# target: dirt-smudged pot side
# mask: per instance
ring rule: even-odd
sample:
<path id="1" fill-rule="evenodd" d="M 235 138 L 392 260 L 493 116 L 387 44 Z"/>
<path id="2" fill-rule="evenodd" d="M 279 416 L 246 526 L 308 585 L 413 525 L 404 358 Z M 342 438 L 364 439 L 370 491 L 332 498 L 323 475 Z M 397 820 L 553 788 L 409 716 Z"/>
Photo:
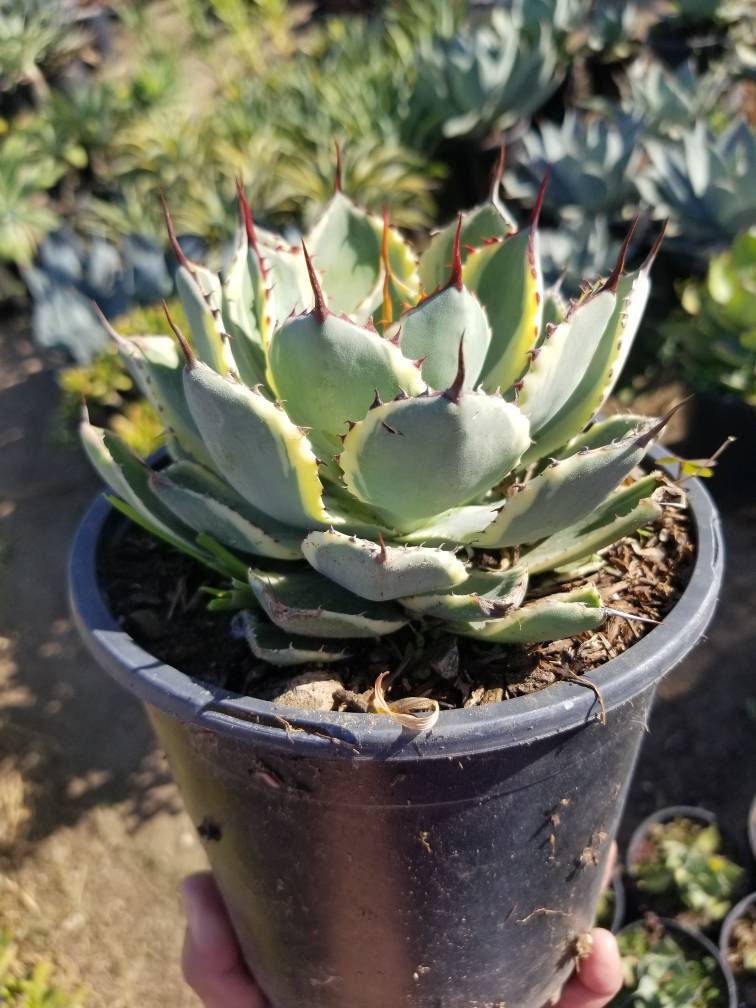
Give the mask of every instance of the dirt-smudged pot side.
<path id="1" fill-rule="evenodd" d="M 651 701 L 650 689 L 612 712 L 611 730 L 597 722 L 554 739 L 483 754 L 398 764 L 341 757 L 316 761 L 244 744 L 179 722 L 153 710 L 151 715 L 192 819 L 206 837 L 205 845 L 249 962 L 276 1008 L 384 1008 L 388 1005 L 434 1008 L 510 1005 L 540 1008 L 570 972 L 575 938 L 591 926 L 606 857 L 616 829 Z"/>

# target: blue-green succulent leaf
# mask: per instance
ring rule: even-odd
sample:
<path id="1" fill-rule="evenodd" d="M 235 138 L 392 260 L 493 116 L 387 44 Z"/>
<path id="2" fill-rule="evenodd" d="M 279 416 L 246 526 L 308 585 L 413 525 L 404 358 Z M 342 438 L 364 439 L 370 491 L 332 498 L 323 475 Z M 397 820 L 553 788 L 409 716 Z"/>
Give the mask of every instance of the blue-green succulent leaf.
<path id="1" fill-rule="evenodd" d="M 386 545 L 329 530 L 312 532 L 302 542 L 302 552 L 311 566 L 321 574 L 359 596 L 373 601 L 390 600 L 406 596 L 446 590 L 464 582 L 467 577 L 466 566 L 450 552 L 433 548 Z"/>
<path id="2" fill-rule="evenodd" d="M 606 618 L 600 595 L 595 587 L 591 585 L 571 592 L 557 594 L 528 603 L 504 618 L 486 621 L 473 621 L 455 625 L 454 630 L 460 635 L 491 643 L 530 644 L 564 639 L 600 627 Z"/>
<path id="3" fill-rule="evenodd" d="M 274 624 L 288 633 L 311 637 L 336 638 L 369 638 L 394 633 L 407 624 L 407 619 L 399 608 L 389 603 L 368 602 L 311 570 L 273 573 L 253 570 L 249 571 L 249 583 L 260 605 Z"/>
<path id="4" fill-rule="evenodd" d="M 317 462 L 308 438 L 287 416 L 283 410 L 253 390 L 220 376 L 201 362 L 191 361 L 184 370 L 184 386 L 188 405 L 217 471 L 222 472 L 228 483 L 257 509 L 279 521 L 302 528 L 329 521 L 322 500 L 322 485 L 318 476 Z"/>
<path id="5" fill-rule="evenodd" d="M 354 495 L 385 516 L 396 530 L 407 532 L 422 525 L 442 512 L 470 502 L 486 493 L 514 468 L 530 442 L 527 422 L 517 408 L 499 397 L 477 392 L 461 392 L 457 395 L 452 392 L 400 400 L 377 406 L 347 434 L 340 460 L 346 485 Z"/>
<path id="6" fill-rule="evenodd" d="M 270 623 L 261 619 L 250 610 L 239 614 L 244 635 L 255 657 L 272 665 L 283 667 L 288 667 L 306 664 L 326 664 L 340 661 L 348 657 L 348 651 L 328 648 L 324 645 L 318 649 L 313 638 L 291 635 Z"/>
<path id="7" fill-rule="evenodd" d="M 414 615 L 430 616 L 447 621 L 482 621 L 502 618 L 522 604 L 528 584 L 528 573 L 524 568 L 517 567 L 504 571 L 473 571 L 462 585 L 450 593 L 435 593 L 401 598 L 401 604 Z"/>

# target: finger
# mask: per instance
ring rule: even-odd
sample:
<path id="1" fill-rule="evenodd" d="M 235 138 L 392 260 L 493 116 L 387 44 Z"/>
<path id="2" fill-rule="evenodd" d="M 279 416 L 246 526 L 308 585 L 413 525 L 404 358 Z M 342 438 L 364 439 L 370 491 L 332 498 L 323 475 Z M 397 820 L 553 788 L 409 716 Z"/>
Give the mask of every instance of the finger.
<path id="1" fill-rule="evenodd" d="M 615 938 L 610 932 L 603 929 L 594 929 L 592 933 L 593 944 L 591 954 L 580 963 L 579 969 L 565 987 L 557 1008 L 604 1008 L 622 987 L 622 964 Z"/>
<path id="2" fill-rule="evenodd" d="M 264 1008 L 265 1002 L 259 989 L 246 970 L 221 896 L 210 873 L 198 873 L 183 880 L 182 891 L 187 921 L 187 928 L 182 957 L 182 965 L 185 979 L 208 1008 Z"/>

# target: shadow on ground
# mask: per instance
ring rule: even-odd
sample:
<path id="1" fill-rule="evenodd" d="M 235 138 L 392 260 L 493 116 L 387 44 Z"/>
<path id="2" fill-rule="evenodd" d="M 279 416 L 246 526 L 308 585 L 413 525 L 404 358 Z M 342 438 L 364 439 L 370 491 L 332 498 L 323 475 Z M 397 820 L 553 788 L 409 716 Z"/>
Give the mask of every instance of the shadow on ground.
<path id="1" fill-rule="evenodd" d="M 27 839 L 37 842 L 60 826 L 72 825 L 92 807 L 128 801 L 134 824 L 161 811 L 177 811 L 174 793 L 164 787 L 170 777 L 154 749 L 151 733 L 139 705 L 96 669 L 81 645 L 70 620 L 64 590 L 68 545 L 81 513 L 98 488 L 98 482 L 76 446 L 56 444 L 55 379 L 19 334 L 5 342 L 0 353 L 0 541 L 3 547 L 0 565 L 0 636 L 3 640 L 0 709 L 0 760 L 11 755 L 26 778 L 31 813 Z"/>

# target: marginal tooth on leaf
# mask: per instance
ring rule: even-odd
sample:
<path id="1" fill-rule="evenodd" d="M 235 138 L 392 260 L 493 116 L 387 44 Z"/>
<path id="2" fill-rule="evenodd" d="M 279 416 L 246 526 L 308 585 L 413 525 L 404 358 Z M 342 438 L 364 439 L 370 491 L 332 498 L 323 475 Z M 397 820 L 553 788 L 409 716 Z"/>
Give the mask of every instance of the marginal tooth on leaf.
<path id="1" fill-rule="evenodd" d="M 387 559 L 387 552 L 385 542 L 383 538 L 382 534 L 379 529 L 377 536 L 379 546 L 380 550 L 378 560 L 380 563 L 385 564 Z"/>
<path id="2" fill-rule="evenodd" d="M 642 264 L 641 268 L 641 272 L 647 273 L 651 268 L 659 252 L 669 224 L 669 217 L 663 221 L 661 229 L 651 248 L 650 252 Z"/>
<path id="3" fill-rule="evenodd" d="M 454 286 L 459 290 L 463 290 L 462 266 L 460 245 L 463 216 L 461 212 L 458 215 L 457 226 L 454 238 L 450 279 L 447 286 Z"/>
<path id="4" fill-rule="evenodd" d="M 550 339 L 557 327 L 556 323 L 547 323 L 545 327 L 545 339 Z"/>
<path id="5" fill-rule="evenodd" d="M 334 141 L 336 161 L 334 184 L 334 193 L 340 193 L 344 190 L 342 188 L 343 178 L 343 167 L 341 146 L 336 138 Z"/>
<path id="6" fill-rule="evenodd" d="M 186 365 L 190 370 L 196 365 L 197 359 L 192 348 L 171 316 L 166 301 L 162 300 L 162 306 L 168 323 L 177 339 L 186 359 Z"/>
<path id="7" fill-rule="evenodd" d="M 159 197 L 165 222 L 170 245 L 174 255 L 179 264 L 192 272 L 192 265 L 181 248 L 179 243 L 168 207 L 164 192 L 160 188 Z"/>
<path id="8" fill-rule="evenodd" d="M 305 258 L 308 274 L 315 301 L 315 306 L 314 311 L 319 321 L 324 322 L 329 312 L 322 287 L 305 244 L 304 240 L 302 240 L 302 247 Z"/>
<path id="9" fill-rule="evenodd" d="M 464 331 L 460 338 L 458 354 L 458 367 L 456 376 L 451 386 L 442 393 L 446 399 L 455 404 L 459 402 L 461 396 L 465 378 L 464 343 Z"/>
<path id="10" fill-rule="evenodd" d="M 400 388 L 400 389 L 395 396 L 393 402 L 405 400 L 409 398 L 408 394 L 405 390 Z"/>
<path id="11" fill-rule="evenodd" d="M 536 347 L 526 351 L 526 355 L 531 363 L 534 362 L 540 354 L 542 348 Z"/>
<path id="12" fill-rule="evenodd" d="M 401 432 L 394 428 L 384 421 L 382 421 L 381 426 L 389 433 L 393 435 L 399 435 L 403 436 Z"/>
<path id="13" fill-rule="evenodd" d="M 620 248 L 615 266 L 609 277 L 601 289 L 602 290 L 608 290 L 614 293 L 617 289 L 624 270 L 626 258 L 629 246 L 639 221 L 639 217 L 637 216 L 632 222 L 627 234 Z"/>
<path id="14" fill-rule="evenodd" d="M 650 428 L 636 439 L 635 444 L 640 447 L 644 447 L 653 441 L 668 423 L 673 416 L 686 404 L 695 396 L 690 395 L 673 406 Z"/>
<path id="15" fill-rule="evenodd" d="M 369 408 L 371 410 L 379 407 L 383 405 L 383 403 L 381 399 L 377 387 L 374 391 L 374 398 Z"/>

